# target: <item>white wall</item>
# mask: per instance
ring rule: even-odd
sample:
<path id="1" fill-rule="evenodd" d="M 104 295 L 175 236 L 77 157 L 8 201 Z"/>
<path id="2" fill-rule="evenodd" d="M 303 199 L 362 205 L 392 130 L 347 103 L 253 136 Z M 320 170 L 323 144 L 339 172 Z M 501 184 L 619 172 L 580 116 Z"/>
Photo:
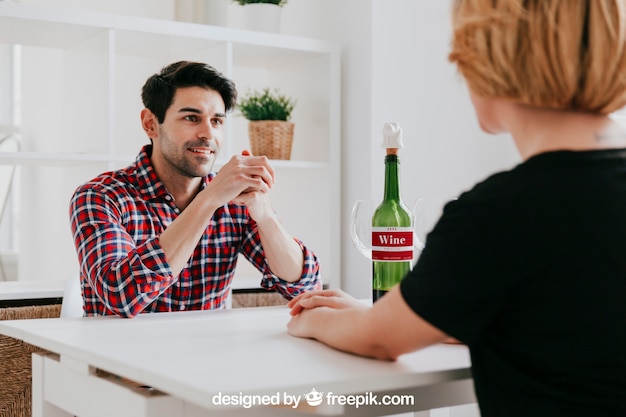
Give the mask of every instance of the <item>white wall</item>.
<path id="1" fill-rule="evenodd" d="M 12 129 L 8 127 L 14 123 L 13 114 L 13 87 L 11 81 L 13 73 L 13 58 L 12 47 L 7 45 L 0 45 L 0 141 L 9 135 Z M 8 166 L 0 166 L 0 253 L 8 252 L 14 248 L 14 243 L 12 238 L 13 228 L 9 221 L 13 219 L 9 213 L 12 209 L 12 201 L 5 201 L 5 191 L 8 190 L 5 183 L 8 178 L 12 177 L 12 168 Z M 0 281 L 4 278 L 1 274 Z"/>
<path id="2" fill-rule="evenodd" d="M 398 121 L 403 126 L 405 147 L 401 154 L 401 176 L 403 198 L 407 204 L 419 197 L 452 198 L 492 173 L 512 166 L 520 160 L 509 136 L 489 136 L 480 131 L 463 81 L 447 58 L 451 35 L 449 16 L 451 2 L 441 1 L 390 0 L 291 0 L 285 8 L 285 17 L 300 11 L 300 18 L 283 23 L 283 31 L 294 34 L 334 39 L 343 43 L 342 117 L 343 159 L 342 243 L 344 260 L 342 281 L 344 289 L 358 297 L 369 297 L 371 263 L 355 251 L 349 237 L 348 224 L 351 207 L 356 199 L 370 198 L 378 202 L 383 198 L 384 169 L 381 130 L 385 121 Z"/>
<path id="3" fill-rule="evenodd" d="M 480 131 L 464 83 L 448 59 L 451 31 L 449 16 L 451 3 L 442 1 L 430 2 L 407 0 L 372 0 L 372 79 L 371 146 L 373 157 L 371 180 L 375 199 L 381 199 L 384 180 L 381 143 L 381 128 L 385 121 L 398 120 L 404 129 L 405 148 L 401 154 L 402 168 L 403 199 L 408 203 L 419 197 L 446 199 L 454 197 L 491 173 L 511 167 L 520 160 L 509 136 L 489 136 Z M 350 290 L 362 295 L 362 285 L 352 280 L 345 286 Z M 348 179 L 344 186 L 351 187 L 353 179 Z M 350 250 L 348 243 L 344 249 Z"/>
<path id="4" fill-rule="evenodd" d="M 16 0 L 20 3 L 26 4 L 70 8 L 80 10 L 88 10 L 96 12 L 148 17 L 152 18 L 169 19 L 173 18 L 175 11 L 175 0 Z"/>

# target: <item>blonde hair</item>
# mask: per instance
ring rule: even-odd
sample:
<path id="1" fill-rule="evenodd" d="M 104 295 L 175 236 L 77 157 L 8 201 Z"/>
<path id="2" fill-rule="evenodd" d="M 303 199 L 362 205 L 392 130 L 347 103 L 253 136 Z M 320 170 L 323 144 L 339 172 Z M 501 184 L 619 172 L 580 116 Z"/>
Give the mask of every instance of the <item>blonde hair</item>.
<path id="1" fill-rule="evenodd" d="M 473 92 L 484 97 L 507 98 L 533 106 L 608 114 L 626 105 L 626 0 L 456 0 L 453 10 L 453 39 L 449 60 L 455 63 Z"/>

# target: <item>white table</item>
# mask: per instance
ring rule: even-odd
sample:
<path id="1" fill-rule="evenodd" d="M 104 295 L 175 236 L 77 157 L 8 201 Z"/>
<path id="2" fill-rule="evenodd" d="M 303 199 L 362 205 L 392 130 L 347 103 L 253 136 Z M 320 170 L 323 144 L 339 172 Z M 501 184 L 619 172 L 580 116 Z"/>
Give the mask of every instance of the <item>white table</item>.
<path id="1" fill-rule="evenodd" d="M 470 372 L 470 360 L 466 347 L 457 345 L 438 345 L 401 357 L 394 363 L 358 357 L 331 349 L 315 341 L 292 337 L 287 334 L 288 309 L 282 306 L 213 311 L 144 314 L 132 319 L 112 317 L 45 319 L 0 322 L 0 333 L 19 339 L 47 350 L 53 354 L 33 356 L 33 417 L 77 415 L 81 417 L 138 416 L 222 416 L 341 415 L 375 416 L 476 402 Z M 338 404 L 342 402 L 373 397 L 408 402 L 412 397 L 415 404 L 397 407 Z M 250 407 L 223 404 L 226 397 L 271 402 L 279 397 L 282 404 Z M 324 394 L 322 405 L 309 407 L 305 398 L 313 389 Z M 298 409 L 283 403 L 287 395 L 301 398 Z M 95 368 L 114 374 L 125 379 L 96 375 Z M 327 398 L 329 392 L 345 397 L 335 397 L 332 405 Z M 145 384 L 153 389 L 139 388 Z M 138 382 L 129 384 L 126 378 Z"/>

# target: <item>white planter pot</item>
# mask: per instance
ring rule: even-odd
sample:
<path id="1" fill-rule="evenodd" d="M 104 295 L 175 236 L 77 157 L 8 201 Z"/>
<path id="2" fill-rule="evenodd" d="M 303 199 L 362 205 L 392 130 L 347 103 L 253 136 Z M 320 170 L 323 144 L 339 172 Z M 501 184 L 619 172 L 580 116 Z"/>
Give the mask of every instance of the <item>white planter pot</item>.
<path id="1" fill-rule="evenodd" d="M 228 26 L 228 0 L 176 0 L 175 4 L 176 10 L 176 20 L 187 22 L 224 26 Z"/>
<path id="2" fill-rule="evenodd" d="M 279 33 L 280 29 L 281 7 L 274 4 L 266 3 L 254 3 L 242 6 L 244 27 L 249 30 L 261 31 Z"/>
<path id="3" fill-rule="evenodd" d="M 198 14 L 204 17 L 204 23 L 211 25 L 226 26 L 228 25 L 228 2 L 225 0 L 204 0 L 201 5 L 197 6 Z M 202 6 L 204 6 L 204 10 L 202 10 Z"/>

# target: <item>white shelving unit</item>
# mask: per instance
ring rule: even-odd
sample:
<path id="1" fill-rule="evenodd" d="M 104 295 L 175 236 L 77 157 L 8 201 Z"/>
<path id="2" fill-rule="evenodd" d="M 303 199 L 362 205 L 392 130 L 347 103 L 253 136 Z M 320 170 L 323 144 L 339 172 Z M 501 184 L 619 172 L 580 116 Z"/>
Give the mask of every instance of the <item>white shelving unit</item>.
<path id="1" fill-rule="evenodd" d="M 22 141 L 20 153 L 0 153 L 0 164 L 16 164 L 20 167 L 19 280 L 60 279 L 70 276 L 78 268 L 68 220 L 68 205 L 71 194 L 79 184 L 106 170 L 120 168 L 132 162 L 141 146 L 148 141 L 140 127 L 139 114 L 141 108 L 140 91 L 145 79 L 165 65 L 178 60 L 195 60 L 207 62 L 235 81 L 240 95 L 262 88 L 276 88 L 297 100 L 292 119 L 296 126 L 291 161 L 272 161 L 278 175 L 272 201 L 287 229 L 313 249 L 320 256 L 325 284 L 338 286 L 340 266 L 340 49 L 337 44 L 319 40 L 190 23 L 97 13 L 59 8 L 0 2 L 0 45 L 21 45 L 20 102 L 21 125 L 9 128 L 19 131 Z M 231 115 L 220 164 L 229 156 L 249 147 L 246 120 L 236 114 Z M 241 279 L 247 281 L 257 273 L 240 263 Z"/>

